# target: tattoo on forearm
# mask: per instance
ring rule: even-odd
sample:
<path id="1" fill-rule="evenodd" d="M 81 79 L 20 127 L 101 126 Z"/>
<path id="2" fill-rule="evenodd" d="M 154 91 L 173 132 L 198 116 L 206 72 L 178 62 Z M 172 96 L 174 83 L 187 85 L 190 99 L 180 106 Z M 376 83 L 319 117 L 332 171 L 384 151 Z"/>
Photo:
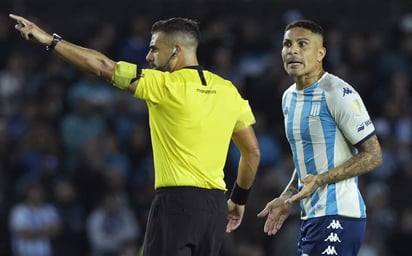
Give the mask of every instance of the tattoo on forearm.
<path id="1" fill-rule="evenodd" d="M 330 171 L 326 172 L 320 176 L 317 182 L 319 186 L 340 181 L 348 178 L 358 176 L 370 171 L 376 168 L 381 165 L 382 161 L 382 155 L 380 146 L 376 134 L 362 144 L 359 148 L 359 154 L 350 159 L 343 164 Z"/>
<path id="2" fill-rule="evenodd" d="M 297 173 L 294 173 L 293 178 L 288 185 L 288 186 L 284 192 L 281 194 L 289 197 L 297 193 L 298 193 L 298 178 L 296 174 Z"/>

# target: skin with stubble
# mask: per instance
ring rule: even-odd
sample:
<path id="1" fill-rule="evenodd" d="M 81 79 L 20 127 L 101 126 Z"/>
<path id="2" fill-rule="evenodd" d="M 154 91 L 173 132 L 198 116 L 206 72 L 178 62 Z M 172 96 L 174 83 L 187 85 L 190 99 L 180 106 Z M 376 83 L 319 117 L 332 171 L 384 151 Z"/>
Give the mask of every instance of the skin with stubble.
<path id="1" fill-rule="evenodd" d="M 172 72 L 176 70 L 180 69 L 186 66 L 192 66 L 199 65 L 196 54 L 196 48 L 197 44 L 192 40 L 194 39 L 180 33 L 177 33 L 168 35 L 161 31 L 158 32 L 154 32 L 152 35 L 149 47 L 150 49 L 146 57 L 146 61 L 149 63 L 152 68 L 163 71 L 167 71 Z M 180 55 L 180 58 L 174 58 L 178 55 Z M 185 54 L 179 54 L 183 52 Z"/>
<path id="2" fill-rule="evenodd" d="M 301 90 L 309 86 L 319 79 L 324 73 L 322 61 L 326 54 L 326 50 L 323 44 L 323 39 L 321 35 L 313 33 L 309 30 L 299 27 L 295 27 L 285 32 L 284 36 L 282 52 L 282 58 L 285 71 L 293 78 L 296 83 L 298 90 Z"/>

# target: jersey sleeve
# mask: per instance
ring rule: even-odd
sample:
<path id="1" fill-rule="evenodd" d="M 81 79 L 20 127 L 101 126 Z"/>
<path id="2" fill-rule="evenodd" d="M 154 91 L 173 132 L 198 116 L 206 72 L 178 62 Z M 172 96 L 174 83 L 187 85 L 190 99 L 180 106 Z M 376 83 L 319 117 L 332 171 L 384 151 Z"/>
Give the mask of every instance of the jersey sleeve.
<path id="1" fill-rule="evenodd" d="M 136 98 L 142 99 L 152 103 L 157 103 L 161 102 L 165 95 L 165 90 L 167 81 L 170 80 L 170 73 L 149 69 L 142 69 L 141 76 L 136 90 L 134 94 Z"/>
<path id="2" fill-rule="evenodd" d="M 371 120 L 368 112 L 361 97 L 355 89 L 347 84 L 343 86 L 337 86 L 326 93 L 328 107 L 335 120 L 338 127 L 344 135 L 354 146 L 370 135 L 376 130 Z"/>
<path id="3" fill-rule="evenodd" d="M 248 101 L 243 99 L 241 100 L 240 113 L 240 114 L 238 119 L 235 125 L 234 131 L 242 130 L 243 129 L 255 123 L 256 121 Z"/>

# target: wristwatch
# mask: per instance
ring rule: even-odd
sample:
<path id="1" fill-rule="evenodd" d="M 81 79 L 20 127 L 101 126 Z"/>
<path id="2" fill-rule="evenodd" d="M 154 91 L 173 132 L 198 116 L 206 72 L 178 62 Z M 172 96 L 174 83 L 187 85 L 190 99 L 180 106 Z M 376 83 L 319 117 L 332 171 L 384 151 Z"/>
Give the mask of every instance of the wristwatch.
<path id="1" fill-rule="evenodd" d="M 52 41 L 50 45 L 46 46 L 46 50 L 49 51 L 53 51 L 57 44 L 58 43 L 62 40 L 62 37 L 55 33 L 53 33 L 53 37 Z"/>

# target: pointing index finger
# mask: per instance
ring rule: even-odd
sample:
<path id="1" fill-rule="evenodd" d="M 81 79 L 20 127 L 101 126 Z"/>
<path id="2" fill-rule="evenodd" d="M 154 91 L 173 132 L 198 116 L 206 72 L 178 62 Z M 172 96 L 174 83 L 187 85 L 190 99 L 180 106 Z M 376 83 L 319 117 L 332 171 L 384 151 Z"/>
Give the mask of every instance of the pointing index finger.
<path id="1" fill-rule="evenodd" d="M 24 18 L 20 16 L 12 14 L 9 14 L 9 17 L 15 20 L 16 22 L 17 20 L 17 23 L 23 26 L 25 26 L 29 24 L 29 22 Z"/>

